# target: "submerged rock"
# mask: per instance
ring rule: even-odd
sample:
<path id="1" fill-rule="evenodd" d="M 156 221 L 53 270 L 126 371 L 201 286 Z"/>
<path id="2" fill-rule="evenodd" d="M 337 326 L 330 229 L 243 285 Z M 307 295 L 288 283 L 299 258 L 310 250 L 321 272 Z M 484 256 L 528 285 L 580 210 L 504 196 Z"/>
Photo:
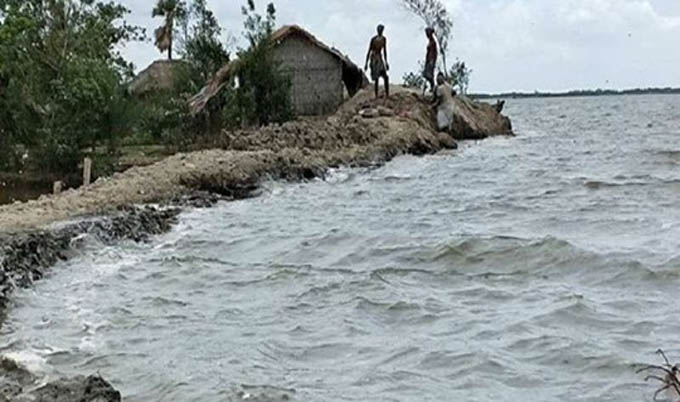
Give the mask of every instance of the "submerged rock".
<path id="1" fill-rule="evenodd" d="M 27 393 L 25 397 L 27 401 L 33 400 L 43 402 L 121 402 L 121 394 L 116 390 L 107 382 L 99 376 L 79 376 L 71 379 L 63 379 L 49 383 L 33 391 Z M 17 399 L 23 398 L 20 394 Z"/>
<path id="2" fill-rule="evenodd" d="M 269 386 L 259 386 L 241 385 L 241 389 L 236 392 L 236 401 L 251 402 L 288 402 L 293 401 L 296 393 L 296 391 L 292 389 L 287 389 Z"/>
<path id="3" fill-rule="evenodd" d="M 437 135 L 439 140 L 442 147 L 446 149 L 457 149 L 458 145 L 454 139 L 450 134 L 441 132 Z"/>
<path id="4" fill-rule="evenodd" d="M 44 384 L 40 384 L 40 380 L 28 371 L 11 360 L 3 358 L 0 361 L 0 402 L 121 402 L 121 394 L 106 381 L 98 376 L 80 376 L 69 379 L 62 379 Z"/>
<path id="5" fill-rule="evenodd" d="M 23 393 L 25 388 L 29 387 L 35 380 L 34 376 L 28 371 L 11 360 L 4 358 L 0 358 L 0 402 L 11 401 L 16 400 L 17 396 Z"/>
<path id="6" fill-rule="evenodd" d="M 472 139 L 482 139 L 496 135 L 513 135 L 511 122 L 509 118 L 501 114 L 502 107 L 481 102 L 477 102 L 465 97 L 458 96 L 454 99 L 456 104 L 452 134 L 457 140 Z"/>

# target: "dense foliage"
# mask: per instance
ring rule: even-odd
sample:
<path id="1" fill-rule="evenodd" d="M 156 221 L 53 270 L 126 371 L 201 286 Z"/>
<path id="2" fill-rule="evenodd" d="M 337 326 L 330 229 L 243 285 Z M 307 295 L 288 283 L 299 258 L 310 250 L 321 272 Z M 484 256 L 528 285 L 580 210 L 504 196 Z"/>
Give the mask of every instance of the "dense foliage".
<path id="1" fill-rule="evenodd" d="M 244 27 L 244 37 L 248 40 L 249 47 L 238 52 L 239 62 L 238 85 L 236 89 L 230 114 L 230 120 L 242 126 L 257 125 L 264 125 L 272 123 L 281 123 L 293 118 L 293 110 L 292 101 L 290 96 L 291 84 L 290 78 L 280 71 L 278 62 L 274 59 L 273 44 L 271 39 L 276 19 L 276 10 L 272 2 L 268 5 L 265 16 L 258 14 L 253 0 L 249 0 L 247 5 L 241 9 L 245 18 Z"/>
<path id="2" fill-rule="evenodd" d="M 174 50 L 183 60 L 173 62 L 173 87 L 138 97 L 128 94 L 127 86 L 133 76 L 133 67 L 118 52 L 127 41 L 146 39 L 143 29 L 128 24 L 125 19 L 130 10 L 112 0 L 0 0 L 0 171 L 22 171 L 26 162 L 43 173 L 74 173 L 84 154 L 94 152 L 113 156 L 120 143 L 157 143 L 183 146 L 196 142 L 199 137 L 219 133 L 222 129 L 284 121 L 291 118 L 290 81 L 278 71 L 270 38 L 275 22 L 275 7 L 270 3 L 264 16 L 259 15 L 252 0 L 244 7 L 246 48 L 238 51 L 239 60 L 238 80 L 232 82 L 198 115 L 189 114 L 187 100 L 202 89 L 230 59 L 228 47 L 222 39 L 222 29 L 205 1 L 157 0 L 151 15 L 164 17 L 164 24 L 155 32 L 156 45 L 171 58 Z"/>
<path id="3" fill-rule="evenodd" d="M 44 170 L 72 170 L 79 160 L 83 149 L 98 143 L 114 144 L 116 139 L 129 130 L 135 110 L 127 100 L 122 82 L 132 74 L 132 68 L 117 51 L 119 43 L 142 38 L 143 32 L 140 28 L 128 25 L 123 19 L 129 10 L 113 2 L 89 0 L 0 0 L 0 141 L 3 167 L 19 169 L 21 160 L 17 158 L 14 151 L 23 148 L 36 153 Z"/>
<path id="4" fill-rule="evenodd" d="M 146 113 L 141 130 L 149 133 L 155 141 L 182 148 L 193 143 L 203 136 L 219 132 L 223 126 L 222 111 L 226 104 L 224 97 L 214 102 L 199 116 L 190 115 L 187 103 L 188 99 L 200 91 L 221 67 L 229 61 L 230 55 L 225 44 L 220 40 L 222 29 L 212 11 L 207 8 L 206 0 L 195 0 L 188 6 L 181 4 L 185 8 L 177 22 L 182 28 L 184 35 L 181 39 L 181 62 L 175 62 L 172 73 L 173 84 L 171 89 L 157 92 L 147 96 L 141 104 Z"/>
<path id="5" fill-rule="evenodd" d="M 191 76 L 195 83 L 202 86 L 213 77 L 214 73 L 222 67 L 229 61 L 230 57 L 227 47 L 220 39 L 222 33 L 222 29 L 212 11 L 207 7 L 206 0 L 195 0 L 189 10 L 189 16 L 191 17 L 184 22 L 185 25 L 190 25 L 187 30 L 188 34 L 184 41 L 182 56 L 191 69 Z"/>
<path id="6" fill-rule="evenodd" d="M 454 88 L 457 88 L 459 93 L 463 94 L 467 94 L 469 85 L 470 77 L 472 73 L 472 70 L 468 68 L 464 62 L 457 60 L 451 68 L 448 74 L 449 81 Z"/>
<path id="7" fill-rule="evenodd" d="M 206 107 L 196 114 L 189 113 L 186 101 L 201 90 L 205 84 L 216 76 L 229 60 L 229 54 L 220 40 L 221 29 L 214 16 L 207 8 L 204 0 L 196 0 L 192 5 L 188 20 L 183 22 L 186 27 L 186 38 L 184 42 L 183 63 L 175 68 L 175 85 L 172 96 L 164 97 L 163 108 L 156 116 L 162 116 L 156 129 L 150 129 L 175 144 L 181 146 L 207 140 L 224 129 L 233 129 L 288 121 L 294 117 L 290 94 L 291 86 L 290 79 L 279 70 L 279 65 L 274 56 L 274 47 L 271 39 L 276 19 L 276 10 L 273 4 L 268 4 L 265 15 L 258 14 L 254 1 L 250 0 L 242 9 L 245 20 L 243 34 L 248 46 L 237 51 L 237 59 L 225 75 L 220 77 L 222 89 L 206 103 Z M 185 100 L 178 104 L 177 99 Z M 158 103 L 151 103 L 152 107 Z"/>

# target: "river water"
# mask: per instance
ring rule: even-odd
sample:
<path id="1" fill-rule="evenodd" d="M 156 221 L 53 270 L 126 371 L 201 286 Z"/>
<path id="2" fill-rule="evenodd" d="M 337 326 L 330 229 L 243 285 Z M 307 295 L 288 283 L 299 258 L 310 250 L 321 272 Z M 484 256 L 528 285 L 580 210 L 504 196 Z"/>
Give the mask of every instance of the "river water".
<path id="1" fill-rule="evenodd" d="M 258 198 L 185 212 L 175 230 L 146 244 L 125 243 L 109 248 L 90 242 L 81 256 L 55 267 L 52 276 L 19 293 L 0 338 L 0 351 L 49 376 L 100 373 L 122 391 L 127 401 L 639 401 L 650 401 L 656 387 L 634 371 L 640 364 L 661 362 L 654 352 L 661 347 L 680 362 L 680 96 L 642 96 L 589 98 L 512 100 L 508 105 L 518 136 L 463 144 L 460 150 L 421 158 L 403 156 L 376 170 L 336 170 L 328 179 L 296 184 L 267 182 Z"/>

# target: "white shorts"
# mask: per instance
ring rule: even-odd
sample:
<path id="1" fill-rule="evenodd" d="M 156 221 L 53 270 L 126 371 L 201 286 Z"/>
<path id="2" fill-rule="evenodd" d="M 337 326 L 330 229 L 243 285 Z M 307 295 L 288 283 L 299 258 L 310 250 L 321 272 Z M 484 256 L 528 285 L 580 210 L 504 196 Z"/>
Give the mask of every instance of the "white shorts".
<path id="1" fill-rule="evenodd" d="M 439 130 L 447 130 L 451 128 L 453 124 L 454 111 L 453 107 L 440 106 L 437 115 L 437 122 Z"/>

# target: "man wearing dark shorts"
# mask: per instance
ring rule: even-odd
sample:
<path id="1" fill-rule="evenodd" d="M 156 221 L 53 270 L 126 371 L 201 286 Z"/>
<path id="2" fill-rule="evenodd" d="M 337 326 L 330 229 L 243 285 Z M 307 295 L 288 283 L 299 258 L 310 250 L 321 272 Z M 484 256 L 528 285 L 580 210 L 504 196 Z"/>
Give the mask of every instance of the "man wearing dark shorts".
<path id="1" fill-rule="evenodd" d="M 384 26 L 380 24 L 377 28 L 377 35 L 372 38 L 369 47 L 366 59 L 364 70 L 368 70 L 369 62 L 370 60 L 371 77 L 375 84 L 375 95 L 377 99 L 379 96 L 379 79 L 383 77 L 385 85 L 385 98 L 389 97 L 389 78 L 387 73 L 389 70 L 389 65 L 387 59 L 387 39 L 383 34 L 384 30 Z"/>
<path id="2" fill-rule="evenodd" d="M 427 28 L 425 31 L 428 42 L 426 58 L 423 76 L 430 85 L 431 92 L 434 94 L 435 88 L 435 71 L 437 62 L 438 54 L 438 47 L 434 35 L 434 28 Z"/>

